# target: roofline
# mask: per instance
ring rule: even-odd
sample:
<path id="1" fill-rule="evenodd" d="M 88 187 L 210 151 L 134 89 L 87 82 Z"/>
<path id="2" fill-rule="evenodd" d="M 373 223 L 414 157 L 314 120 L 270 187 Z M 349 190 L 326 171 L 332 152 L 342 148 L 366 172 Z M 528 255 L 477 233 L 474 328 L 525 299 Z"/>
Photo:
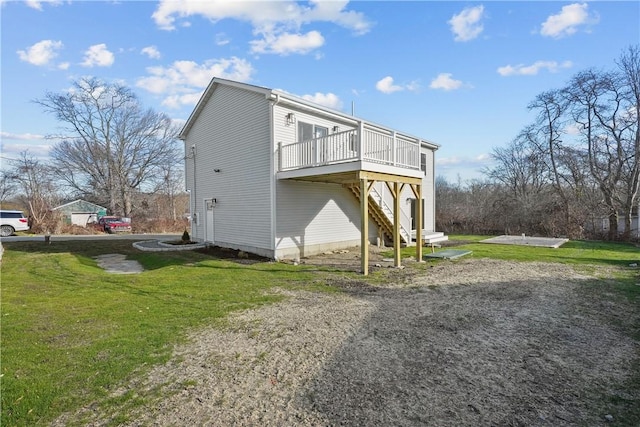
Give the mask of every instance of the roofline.
<path id="1" fill-rule="evenodd" d="M 91 202 L 87 201 L 83 199 L 78 199 L 71 202 L 69 202 L 51 209 L 52 210 L 56 210 L 73 204 L 79 202 L 83 202 L 91 204 L 100 208 L 102 208 L 106 210 L 106 207 L 101 206 Z"/>
<path id="2" fill-rule="evenodd" d="M 345 113 L 313 102 L 281 90 L 273 89 L 225 79 L 214 77 L 209 84 L 180 132 L 178 138 L 182 140 L 185 140 L 196 119 L 213 93 L 217 85 L 221 84 L 255 92 L 260 93 L 273 102 L 292 104 L 299 107 L 308 108 L 314 111 L 318 111 L 326 115 L 336 116 L 340 120 L 355 123 L 363 122 L 376 127 L 397 133 L 404 136 L 420 141 L 421 146 L 435 150 L 440 149 L 440 145 L 428 140 L 382 125 L 354 116 Z"/>

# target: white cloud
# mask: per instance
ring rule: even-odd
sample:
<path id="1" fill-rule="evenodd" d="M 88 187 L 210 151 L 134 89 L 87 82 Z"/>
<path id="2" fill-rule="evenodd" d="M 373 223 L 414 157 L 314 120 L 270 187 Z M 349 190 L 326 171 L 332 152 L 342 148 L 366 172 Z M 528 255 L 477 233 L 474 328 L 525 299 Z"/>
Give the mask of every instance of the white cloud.
<path id="1" fill-rule="evenodd" d="M 22 152 L 27 152 L 40 160 L 46 160 L 53 144 L 53 140 L 51 143 L 36 144 L 32 143 L 6 143 L 2 142 L 0 149 L 4 157 L 11 159 L 19 159 Z M 3 158 L 3 164 L 5 163 Z"/>
<path id="2" fill-rule="evenodd" d="M 258 8 L 255 2 L 232 2 L 224 0 L 212 0 L 205 2 L 198 0 L 186 0 L 178 2 L 171 0 L 162 0 L 152 16 L 158 26 L 164 30 L 174 30 L 176 18 L 184 18 L 196 15 L 200 15 L 215 22 L 227 18 L 250 22 L 259 32 L 269 27 L 283 25 L 289 28 L 298 28 L 304 24 L 316 21 L 332 22 L 352 30 L 358 34 L 363 34 L 369 31 L 372 24 L 359 12 L 344 10 L 349 2 L 345 0 L 328 1 L 312 0 L 306 6 L 293 0 L 260 2 Z"/>
<path id="3" fill-rule="evenodd" d="M 18 55 L 21 60 L 37 66 L 42 66 L 47 65 L 58 55 L 58 51 L 63 48 L 63 43 L 61 41 L 43 40 L 36 43 L 25 50 L 21 50 L 17 51 Z"/>
<path id="4" fill-rule="evenodd" d="M 164 95 L 163 105 L 173 108 L 177 108 L 183 105 L 194 105 L 213 77 L 216 77 L 245 82 L 250 80 L 254 70 L 251 64 L 243 59 L 234 57 L 226 59 L 218 59 L 205 61 L 202 65 L 192 61 L 176 61 L 169 67 L 151 67 L 147 68 L 149 76 L 138 79 L 135 85 L 158 95 Z"/>
<path id="5" fill-rule="evenodd" d="M 394 80 L 391 76 L 387 76 L 380 80 L 376 84 L 376 89 L 383 93 L 388 94 L 399 91 L 403 90 L 402 86 L 392 84 Z"/>
<path id="6" fill-rule="evenodd" d="M 481 22 L 484 14 L 484 6 L 480 5 L 481 6 L 472 7 L 463 9 L 459 14 L 453 16 L 448 22 L 451 27 L 451 31 L 455 34 L 454 41 L 467 41 L 472 40 L 479 36 L 483 30 L 483 26 Z"/>
<path id="7" fill-rule="evenodd" d="M 550 72 L 554 73 L 563 68 L 569 68 L 573 65 L 571 61 L 565 61 L 561 63 L 554 61 L 537 61 L 530 65 L 526 65 L 520 64 L 515 66 L 509 65 L 497 68 L 498 73 L 503 76 L 522 75 L 537 75 L 541 70 L 545 69 Z"/>
<path id="8" fill-rule="evenodd" d="M 202 16 L 214 22 L 225 19 L 234 19 L 252 24 L 254 35 L 261 37 L 250 42 L 254 52 L 286 55 L 292 53 L 305 54 L 323 45 L 324 39 L 318 31 L 310 31 L 304 34 L 299 31 L 302 26 L 315 22 L 330 22 L 349 29 L 359 35 L 368 32 L 372 25 L 360 12 L 345 10 L 349 1 L 343 0 L 330 1 L 312 0 L 303 5 L 293 0 L 254 2 L 235 2 L 220 0 L 203 1 L 197 0 L 186 0 L 182 1 L 162 0 L 152 16 L 158 26 L 166 30 L 175 30 L 177 20 L 183 20 L 192 16 Z"/>
<path id="9" fill-rule="evenodd" d="M 141 53 L 147 55 L 149 58 L 154 59 L 158 59 L 162 56 L 156 46 L 151 45 L 151 46 L 144 47 L 141 51 Z"/>
<path id="10" fill-rule="evenodd" d="M 99 66 L 106 67 L 111 66 L 114 62 L 115 58 L 113 53 L 108 50 L 105 43 L 91 46 L 89 48 L 85 53 L 84 60 L 81 65 L 86 67 L 90 67 Z"/>
<path id="11" fill-rule="evenodd" d="M 41 11 L 43 10 L 42 4 L 45 3 L 56 6 L 62 4 L 62 0 L 26 0 L 25 3 L 28 7 Z"/>
<path id="12" fill-rule="evenodd" d="M 473 157 L 467 156 L 457 156 L 436 158 L 436 165 L 444 167 L 451 166 L 474 166 L 479 167 L 487 165 L 493 161 L 491 155 L 487 153 L 483 153 Z"/>
<path id="13" fill-rule="evenodd" d="M 29 133 L 19 134 L 7 132 L 0 132 L 0 139 L 3 140 L 7 139 L 10 140 L 19 140 L 23 141 L 38 140 L 45 140 L 45 135 L 33 134 Z"/>
<path id="14" fill-rule="evenodd" d="M 461 173 L 468 176 L 480 178 L 482 170 L 491 166 L 494 162 L 490 154 L 484 153 L 473 156 L 463 156 L 441 157 L 436 157 L 436 169 L 439 176 L 444 176 L 455 180 L 456 176 L 460 179 Z"/>
<path id="15" fill-rule="evenodd" d="M 446 91 L 458 89 L 462 87 L 463 83 L 462 81 L 453 79 L 451 73 L 440 73 L 437 77 L 432 80 L 429 87 L 432 89 L 441 89 Z"/>
<path id="16" fill-rule="evenodd" d="M 565 131 L 568 135 L 577 136 L 575 135 L 580 135 L 582 128 L 582 126 L 577 124 L 578 123 L 572 123 L 565 126 L 564 132 Z"/>
<path id="17" fill-rule="evenodd" d="M 18 159 L 21 153 L 27 151 L 32 155 L 38 158 L 46 158 L 48 155 L 51 147 L 56 141 L 52 139 L 48 140 L 46 136 L 43 135 L 27 133 L 19 134 L 7 132 L 0 132 L 0 151 L 3 155 L 4 158 L 2 162 L 3 167 L 6 159 Z M 17 141 L 15 142 L 7 143 L 7 141 Z"/>
<path id="18" fill-rule="evenodd" d="M 252 53 L 270 53 L 282 55 L 287 55 L 292 53 L 303 54 L 308 53 L 317 48 L 321 47 L 324 43 L 324 38 L 318 31 L 312 31 L 306 34 L 295 34 L 285 33 L 277 35 L 271 34 L 265 34 L 265 39 L 250 41 Z"/>
<path id="19" fill-rule="evenodd" d="M 379 80 L 376 84 L 376 89 L 381 92 L 386 94 L 390 94 L 395 92 L 407 90 L 410 91 L 417 91 L 420 87 L 419 83 L 415 81 L 405 85 L 400 85 L 394 84 L 394 80 L 392 76 L 387 76 Z"/>
<path id="20" fill-rule="evenodd" d="M 313 95 L 303 95 L 302 98 L 320 105 L 338 110 L 342 109 L 343 103 L 336 94 L 330 93 L 325 94 L 317 92 Z"/>
<path id="21" fill-rule="evenodd" d="M 574 34 L 579 26 L 598 22 L 597 16 L 589 16 L 587 3 L 575 3 L 569 5 L 563 6 L 560 13 L 548 17 L 546 21 L 541 25 L 540 35 L 556 38 L 560 38 Z"/>
<path id="22" fill-rule="evenodd" d="M 223 46 L 229 44 L 230 42 L 230 40 L 225 33 L 219 33 L 215 35 L 215 44 L 219 46 Z"/>
<path id="23" fill-rule="evenodd" d="M 167 97 L 163 100 L 161 104 L 166 107 L 172 109 L 178 109 L 186 105 L 195 105 L 202 95 L 203 91 L 198 92 L 180 95 L 171 95 Z"/>

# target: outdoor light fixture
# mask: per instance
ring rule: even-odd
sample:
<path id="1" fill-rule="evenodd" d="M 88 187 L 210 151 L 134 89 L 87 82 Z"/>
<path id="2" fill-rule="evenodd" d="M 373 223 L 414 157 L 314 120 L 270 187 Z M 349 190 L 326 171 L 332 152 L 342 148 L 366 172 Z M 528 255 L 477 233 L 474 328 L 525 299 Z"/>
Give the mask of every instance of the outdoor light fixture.
<path id="1" fill-rule="evenodd" d="M 334 127 L 333 125 L 332 131 L 335 133 L 339 132 L 339 128 L 340 130 L 339 126 L 335 125 Z"/>
<path id="2" fill-rule="evenodd" d="M 216 173 L 220 173 L 222 171 L 219 169 L 214 169 L 213 171 Z"/>
<path id="3" fill-rule="evenodd" d="M 286 120 L 287 124 L 294 124 L 296 120 L 295 115 L 295 114 L 291 112 L 286 115 Z"/>

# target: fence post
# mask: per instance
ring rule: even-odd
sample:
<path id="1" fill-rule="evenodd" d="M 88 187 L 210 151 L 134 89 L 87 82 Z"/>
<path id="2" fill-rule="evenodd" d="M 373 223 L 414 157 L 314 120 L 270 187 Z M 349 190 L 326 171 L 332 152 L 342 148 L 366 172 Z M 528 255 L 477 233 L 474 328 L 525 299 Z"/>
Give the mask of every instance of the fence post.
<path id="1" fill-rule="evenodd" d="M 393 166 L 397 166 L 397 135 L 396 131 L 393 131 L 392 136 L 391 158 L 391 163 Z"/>
<path id="2" fill-rule="evenodd" d="M 364 146 L 363 148 L 364 140 L 363 136 L 364 130 L 364 125 L 363 121 L 359 121 L 358 124 L 358 133 L 357 137 L 358 145 L 358 158 L 360 161 L 364 160 Z"/>
<path id="3" fill-rule="evenodd" d="M 281 171 L 282 169 L 282 142 L 278 142 L 278 146 L 277 148 L 278 152 L 277 155 L 278 171 Z"/>

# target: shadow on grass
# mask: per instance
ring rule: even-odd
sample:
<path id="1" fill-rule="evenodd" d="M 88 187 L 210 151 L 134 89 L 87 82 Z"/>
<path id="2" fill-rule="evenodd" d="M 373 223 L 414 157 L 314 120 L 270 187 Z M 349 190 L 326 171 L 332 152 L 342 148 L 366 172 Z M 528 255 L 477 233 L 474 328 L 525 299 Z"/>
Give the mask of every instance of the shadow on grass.
<path id="1" fill-rule="evenodd" d="M 146 272 L 174 266 L 190 266 L 223 270 L 241 270 L 249 268 L 260 272 L 279 273 L 308 273 L 319 272 L 330 273 L 345 272 L 341 269 L 337 268 L 314 266 L 294 266 L 290 264 L 279 263 L 267 258 L 233 249 L 223 248 L 215 246 L 187 251 L 166 251 L 152 252 L 142 251 L 133 247 L 133 242 L 127 239 L 117 240 L 106 240 L 87 241 L 83 240 L 67 241 L 55 241 L 48 244 L 40 241 L 34 242 L 11 242 L 3 243 L 5 250 L 18 252 L 48 254 L 61 254 L 66 253 L 74 255 L 81 265 L 98 268 L 94 258 L 100 255 L 120 253 L 128 259 L 138 261 L 144 268 Z M 215 264 L 207 264 L 206 261 L 221 261 Z"/>

